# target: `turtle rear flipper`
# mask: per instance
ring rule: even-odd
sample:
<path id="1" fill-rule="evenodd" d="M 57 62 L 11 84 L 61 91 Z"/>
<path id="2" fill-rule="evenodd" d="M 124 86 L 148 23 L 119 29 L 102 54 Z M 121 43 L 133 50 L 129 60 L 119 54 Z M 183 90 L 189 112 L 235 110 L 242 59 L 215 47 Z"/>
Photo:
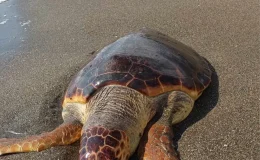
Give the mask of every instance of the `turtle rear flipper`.
<path id="1" fill-rule="evenodd" d="M 78 123 L 80 122 L 68 122 L 64 123 L 54 130 L 53 131 L 44 133 L 40 135 L 31 136 L 26 138 L 20 138 L 22 139 L 16 138 L 4 138 L 0 139 L 0 155 L 12 153 L 24 152 L 41 151 L 49 148 L 54 146 L 63 145 L 67 145 L 72 143 L 76 141 L 80 138 L 81 134 L 82 124 Z"/>

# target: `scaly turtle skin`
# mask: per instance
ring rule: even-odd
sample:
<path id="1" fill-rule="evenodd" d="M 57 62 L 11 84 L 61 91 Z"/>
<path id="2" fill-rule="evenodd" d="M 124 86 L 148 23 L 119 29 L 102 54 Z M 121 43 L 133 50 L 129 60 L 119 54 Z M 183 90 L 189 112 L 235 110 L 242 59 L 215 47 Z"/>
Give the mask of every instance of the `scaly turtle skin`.
<path id="1" fill-rule="evenodd" d="M 178 158 L 171 141 L 173 135 L 171 126 L 181 121 L 187 117 L 192 110 L 194 102 L 208 86 L 211 80 L 211 71 L 206 61 L 193 50 L 179 42 L 174 40 L 167 36 L 158 32 L 144 28 L 142 31 L 123 37 L 101 50 L 94 59 L 81 70 L 74 78 L 70 84 L 65 95 L 63 103 L 63 114 L 64 123 L 52 132 L 48 132 L 43 134 L 22 139 L 0 139 L 0 155 L 10 153 L 20 152 L 39 151 L 53 146 L 70 144 L 81 138 L 79 157 L 80 160 L 127 160 L 138 149 L 138 154 L 140 159 L 149 160 L 177 160 Z M 143 133 L 146 127 L 147 132 Z M 147 127 L 149 121 L 151 125 Z"/>

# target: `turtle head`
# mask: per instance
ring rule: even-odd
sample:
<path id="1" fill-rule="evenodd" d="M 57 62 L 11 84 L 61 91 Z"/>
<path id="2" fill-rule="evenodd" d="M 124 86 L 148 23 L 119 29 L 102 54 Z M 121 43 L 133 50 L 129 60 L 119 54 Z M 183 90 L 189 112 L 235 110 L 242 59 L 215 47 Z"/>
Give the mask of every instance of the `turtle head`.
<path id="1" fill-rule="evenodd" d="M 129 146 L 129 140 L 125 133 L 125 132 L 118 130 L 110 130 L 100 126 L 96 126 L 98 127 L 93 127 L 85 130 L 82 132 L 80 148 L 79 154 L 80 156 L 79 160 L 98 160 L 96 159 L 113 160 L 117 159 L 120 160 L 124 160 L 128 159 L 130 155 Z"/>

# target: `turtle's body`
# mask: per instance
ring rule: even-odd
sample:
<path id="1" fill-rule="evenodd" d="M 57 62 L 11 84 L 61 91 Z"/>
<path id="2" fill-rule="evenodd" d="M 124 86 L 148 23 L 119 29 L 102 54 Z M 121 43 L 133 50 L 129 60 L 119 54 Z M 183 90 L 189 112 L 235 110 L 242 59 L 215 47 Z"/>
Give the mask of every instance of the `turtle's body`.
<path id="1" fill-rule="evenodd" d="M 149 160 L 156 159 L 178 159 L 174 151 L 171 141 L 172 136 L 171 125 L 179 122 L 186 118 L 192 109 L 195 100 L 200 96 L 202 92 L 209 84 L 211 80 L 211 72 L 206 61 L 193 50 L 182 44 L 158 32 L 150 30 L 142 30 L 141 32 L 128 35 L 121 38 L 103 49 L 97 54 L 96 58 L 84 67 L 74 78 L 70 84 L 64 98 L 63 105 L 63 114 L 64 123 L 54 131 L 44 134 L 23 140 L 14 140 L 4 139 L 0 140 L 0 154 L 17 152 L 36 151 L 48 148 L 52 146 L 72 143 L 81 137 L 80 158 L 82 160 L 88 159 L 113 160 L 115 159 L 126 160 L 132 155 L 140 144 L 139 155 L 141 159 Z M 139 142 L 148 123 L 156 115 L 156 119 L 146 133 L 148 138 L 147 142 Z"/>

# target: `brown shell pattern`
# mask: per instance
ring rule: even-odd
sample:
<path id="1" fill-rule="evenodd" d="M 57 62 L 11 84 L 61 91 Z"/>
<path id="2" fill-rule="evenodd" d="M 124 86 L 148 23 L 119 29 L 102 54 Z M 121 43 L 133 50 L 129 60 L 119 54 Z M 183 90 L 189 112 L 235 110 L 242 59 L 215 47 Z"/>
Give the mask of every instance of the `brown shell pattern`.
<path id="1" fill-rule="evenodd" d="M 159 32 L 151 30 L 142 30 L 141 32 L 128 35 L 107 46 L 97 54 L 97 56 L 80 71 L 71 82 L 66 93 L 63 104 L 70 103 L 87 103 L 88 100 L 95 91 L 107 85 L 121 85 L 129 87 L 138 91 L 148 96 L 156 96 L 166 92 L 175 90 L 182 91 L 190 95 L 192 98 L 197 99 L 205 88 L 207 87 L 211 80 L 211 71 L 206 60 L 196 53 L 195 51 L 181 43 Z"/>

